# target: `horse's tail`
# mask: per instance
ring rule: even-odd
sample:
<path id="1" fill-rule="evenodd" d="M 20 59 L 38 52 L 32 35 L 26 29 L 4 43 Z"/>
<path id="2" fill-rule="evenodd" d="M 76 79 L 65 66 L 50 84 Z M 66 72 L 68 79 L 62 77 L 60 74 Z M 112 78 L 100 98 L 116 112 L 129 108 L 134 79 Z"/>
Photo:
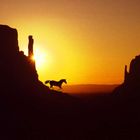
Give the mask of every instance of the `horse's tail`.
<path id="1" fill-rule="evenodd" d="M 50 80 L 46 80 L 45 83 L 46 84 L 50 82 Z"/>

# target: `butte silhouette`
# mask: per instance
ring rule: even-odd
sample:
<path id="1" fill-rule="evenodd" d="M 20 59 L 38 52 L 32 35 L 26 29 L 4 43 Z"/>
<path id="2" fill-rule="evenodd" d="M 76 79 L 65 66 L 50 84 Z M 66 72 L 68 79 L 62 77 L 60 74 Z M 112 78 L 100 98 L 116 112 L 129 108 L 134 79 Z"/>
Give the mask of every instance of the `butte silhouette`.
<path id="1" fill-rule="evenodd" d="M 115 95 L 127 97 L 134 98 L 140 97 L 140 55 L 137 56 L 133 59 L 131 60 L 129 69 L 128 71 L 127 65 L 125 65 L 124 74 L 124 82 L 114 90 Z"/>
<path id="2" fill-rule="evenodd" d="M 78 107 L 80 102 L 77 103 L 78 100 L 71 96 L 66 94 L 64 94 L 51 90 L 40 81 L 39 81 L 35 63 L 36 62 L 31 59 L 33 55 L 33 45 L 34 41 L 32 36 L 28 37 L 29 41 L 28 46 L 28 56 L 24 55 L 24 52 L 19 50 L 18 39 L 18 35 L 17 30 L 10 27 L 6 25 L 0 25 L 0 85 L 0 109 L 1 113 L 0 118 L 1 122 L 0 129 L 0 139 L 42 139 L 46 139 L 50 138 L 53 139 L 57 139 L 58 135 L 63 131 L 63 137 L 67 136 L 67 131 L 71 132 L 72 129 L 78 130 L 78 129 L 72 127 L 70 120 L 71 118 L 73 122 L 76 115 L 75 113 L 73 120 L 70 114 L 73 112 L 77 112 L 79 111 Z"/>
<path id="3" fill-rule="evenodd" d="M 27 38 L 29 39 L 28 48 L 28 56 L 24 55 L 24 53 L 23 51 L 19 51 L 18 39 L 18 35 L 17 30 L 9 27 L 10 26 L 4 25 L 0 25 L 0 67 L 1 65 L 0 72 L 1 76 L 0 85 L 0 89 L 2 93 L 9 93 L 26 92 L 28 91 L 33 92 L 37 91 L 39 89 L 49 91 L 49 89 L 48 87 L 43 85 L 43 83 L 39 81 L 35 63 L 36 62 L 31 59 L 33 55 L 33 45 L 34 41 L 31 35 Z"/>
<path id="4" fill-rule="evenodd" d="M 28 51 L 28 56 L 24 55 L 25 52 L 19 51 L 17 30 L 5 25 L 0 25 L 0 75 L 1 73 L 0 82 L 0 118 L 1 122 L 0 127 L 0 139 L 29 140 L 27 139 L 40 140 L 52 140 L 59 139 L 63 140 L 84 139 L 84 140 L 91 139 L 128 139 L 139 136 L 139 129 L 138 129 L 140 122 L 139 118 L 140 118 L 139 108 L 140 104 L 139 100 L 140 94 L 140 87 L 139 89 L 140 81 L 140 56 L 136 56 L 136 58 L 131 61 L 130 66 L 129 72 L 126 65 L 125 68 L 125 76 L 123 84 L 118 87 L 114 90 L 113 97 L 101 97 L 101 99 L 96 99 L 90 102 L 82 102 L 77 99 L 66 94 L 60 94 L 56 92 L 51 90 L 41 82 L 39 81 L 35 63 L 31 58 L 33 55 L 33 45 L 34 41 L 32 36 L 29 36 Z M 124 100 L 127 98 L 129 100 Z"/>

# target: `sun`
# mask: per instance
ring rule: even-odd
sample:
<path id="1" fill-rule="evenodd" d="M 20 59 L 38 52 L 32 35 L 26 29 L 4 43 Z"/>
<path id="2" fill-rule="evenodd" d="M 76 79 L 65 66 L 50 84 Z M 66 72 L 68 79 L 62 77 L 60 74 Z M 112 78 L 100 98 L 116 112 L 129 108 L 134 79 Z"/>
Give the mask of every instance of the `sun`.
<path id="1" fill-rule="evenodd" d="M 47 63 L 47 55 L 44 51 L 37 49 L 35 50 L 34 51 L 34 55 L 32 59 L 35 60 L 36 66 L 40 68 L 45 66 Z"/>

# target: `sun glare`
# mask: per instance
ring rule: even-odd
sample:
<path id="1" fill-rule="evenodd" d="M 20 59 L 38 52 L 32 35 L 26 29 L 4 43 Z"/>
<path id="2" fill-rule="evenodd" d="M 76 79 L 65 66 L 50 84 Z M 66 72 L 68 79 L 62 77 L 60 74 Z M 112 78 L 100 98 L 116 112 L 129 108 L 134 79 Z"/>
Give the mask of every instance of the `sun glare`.
<path id="1" fill-rule="evenodd" d="M 36 64 L 36 66 L 40 68 L 41 67 L 45 66 L 47 62 L 46 63 L 47 59 L 47 55 L 45 54 L 46 53 L 40 50 L 34 50 L 34 53 L 33 60 L 35 60 Z"/>

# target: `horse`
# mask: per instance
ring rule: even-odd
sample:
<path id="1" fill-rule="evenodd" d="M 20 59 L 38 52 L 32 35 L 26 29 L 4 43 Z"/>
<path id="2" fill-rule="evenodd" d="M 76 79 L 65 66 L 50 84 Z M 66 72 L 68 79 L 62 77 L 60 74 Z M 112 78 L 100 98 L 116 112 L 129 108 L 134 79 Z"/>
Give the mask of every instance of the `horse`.
<path id="1" fill-rule="evenodd" d="M 66 79 L 62 79 L 58 81 L 50 80 L 45 81 L 45 84 L 49 83 L 50 84 L 50 88 L 53 88 L 51 87 L 56 86 L 60 88 L 61 89 L 62 89 L 62 85 L 63 83 L 67 84 L 67 83 Z"/>

